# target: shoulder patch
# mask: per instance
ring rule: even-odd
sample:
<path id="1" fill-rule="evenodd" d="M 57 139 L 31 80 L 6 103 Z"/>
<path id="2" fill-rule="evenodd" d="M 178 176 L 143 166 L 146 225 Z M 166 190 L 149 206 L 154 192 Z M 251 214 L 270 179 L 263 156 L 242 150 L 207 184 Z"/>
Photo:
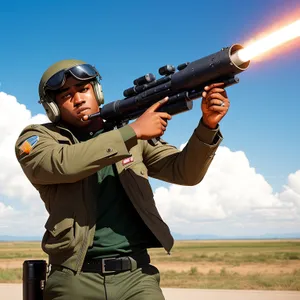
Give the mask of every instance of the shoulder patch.
<path id="1" fill-rule="evenodd" d="M 35 135 L 33 136 L 32 136 L 27 139 L 19 146 L 20 154 L 26 153 L 24 154 L 29 154 L 37 143 L 39 139 L 39 137 Z"/>

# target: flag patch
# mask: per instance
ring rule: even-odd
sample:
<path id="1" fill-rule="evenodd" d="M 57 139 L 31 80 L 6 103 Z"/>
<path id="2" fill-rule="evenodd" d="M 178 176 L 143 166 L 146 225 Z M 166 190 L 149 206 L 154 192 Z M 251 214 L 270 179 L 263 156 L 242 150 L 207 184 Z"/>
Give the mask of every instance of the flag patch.
<path id="1" fill-rule="evenodd" d="M 129 163 L 133 162 L 134 160 L 133 156 L 126 158 L 122 160 L 122 165 L 124 166 L 128 164 Z"/>
<path id="2" fill-rule="evenodd" d="M 39 137 L 35 135 L 28 138 L 28 139 L 23 142 L 19 148 L 20 150 L 20 154 L 26 153 L 24 154 L 29 154 L 37 143 L 39 139 Z"/>

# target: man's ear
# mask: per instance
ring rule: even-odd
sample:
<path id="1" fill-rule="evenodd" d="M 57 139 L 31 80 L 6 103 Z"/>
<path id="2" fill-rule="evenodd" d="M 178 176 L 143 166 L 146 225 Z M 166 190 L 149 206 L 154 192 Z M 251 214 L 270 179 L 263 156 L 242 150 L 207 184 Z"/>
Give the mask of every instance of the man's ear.
<path id="1" fill-rule="evenodd" d="M 91 81 L 91 85 L 92 85 L 96 100 L 97 100 L 99 106 L 103 104 L 104 102 L 104 96 L 101 84 L 97 81 Z"/>

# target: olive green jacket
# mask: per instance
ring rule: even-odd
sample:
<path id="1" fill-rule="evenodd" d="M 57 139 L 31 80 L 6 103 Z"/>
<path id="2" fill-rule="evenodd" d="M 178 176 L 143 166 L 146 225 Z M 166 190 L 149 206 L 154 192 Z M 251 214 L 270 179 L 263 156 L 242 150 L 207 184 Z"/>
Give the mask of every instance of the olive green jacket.
<path id="1" fill-rule="evenodd" d="M 82 266 L 88 247 L 92 245 L 95 231 L 96 217 L 96 201 L 90 176 L 107 165 L 115 164 L 122 184 L 128 196 L 139 214 L 154 236 L 151 246 L 156 247 L 163 247 L 169 252 L 173 245 L 173 240 L 168 227 L 161 218 L 156 208 L 151 188 L 148 181 L 149 176 L 168 182 L 181 185 L 194 185 L 200 182 L 204 176 L 222 139 L 219 129 L 213 130 L 208 129 L 200 122 L 182 152 L 162 140 L 155 144 L 142 140 L 137 140 L 135 133 L 129 125 L 122 128 L 109 131 L 84 142 L 79 142 L 72 132 L 62 126 L 53 124 L 33 125 L 26 127 L 22 132 L 16 143 L 16 156 L 25 174 L 39 193 L 50 216 L 45 225 L 46 230 L 42 242 L 42 248 L 49 256 L 49 263 L 62 265 L 79 272 Z M 25 140 L 33 136 L 38 137 L 37 143 L 27 152 L 21 147 Z"/>

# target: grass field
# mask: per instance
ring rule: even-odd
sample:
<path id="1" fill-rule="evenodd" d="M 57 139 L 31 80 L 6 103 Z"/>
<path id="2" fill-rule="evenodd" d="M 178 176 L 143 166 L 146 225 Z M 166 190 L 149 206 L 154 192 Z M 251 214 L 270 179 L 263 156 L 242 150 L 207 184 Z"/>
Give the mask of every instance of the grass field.
<path id="1" fill-rule="evenodd" d="M 161 287 L 168 287 L 231 289 L 252 289 L 275 290 L 293 290 L 300 291 L 300 240 L 261 240 L 251 241 L 177 241 L 170 256 L 161 249 L 150 249 L 152 264 L 156 265 L 161 271 Z M 22 262 L 27 259 L 46 259 L 38 242 L 1 242 L 0 247 L 0 282 L 22 282 Z"/>

